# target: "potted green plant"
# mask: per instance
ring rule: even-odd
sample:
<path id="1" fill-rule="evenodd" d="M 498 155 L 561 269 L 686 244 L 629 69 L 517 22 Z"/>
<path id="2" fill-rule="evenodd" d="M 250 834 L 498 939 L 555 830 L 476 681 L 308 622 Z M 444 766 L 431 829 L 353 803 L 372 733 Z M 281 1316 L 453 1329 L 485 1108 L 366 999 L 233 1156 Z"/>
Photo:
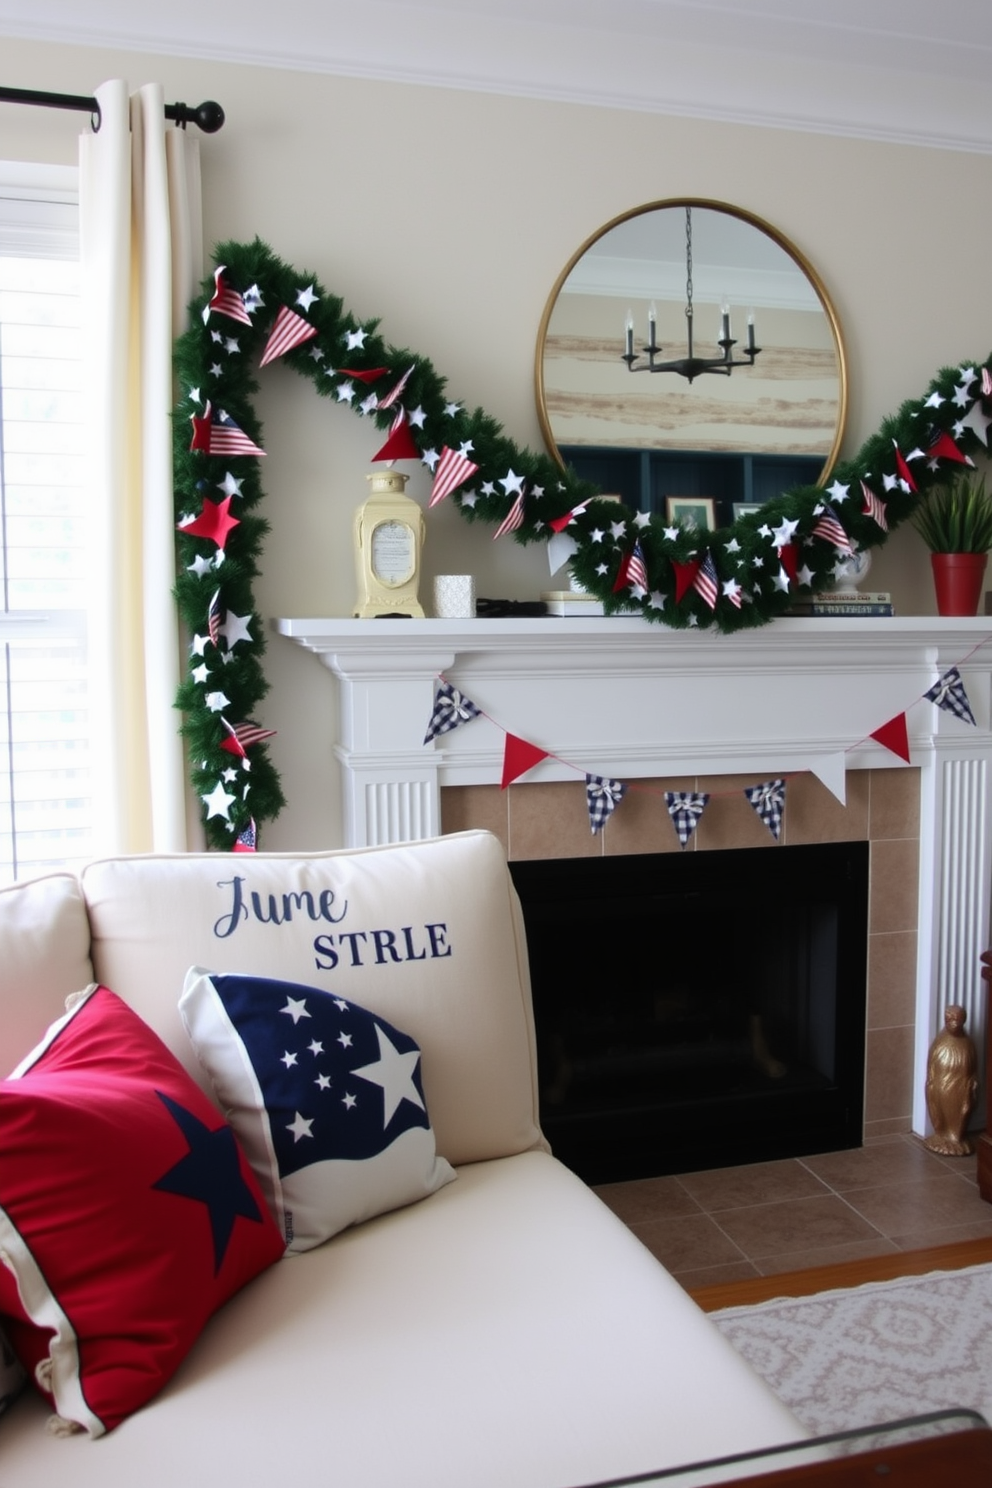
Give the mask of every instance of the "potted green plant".
<path id="1" fill-rule="evenodd" d="M 986 491 L 984 475 L 964 471 L 944 484 L 934 486 L 913 515 L 914 524 L 930 550 L 938 612 L 942 615 L 973 615 L 977 613 L 989 552 L 992 547 L 992 496 Z"/>

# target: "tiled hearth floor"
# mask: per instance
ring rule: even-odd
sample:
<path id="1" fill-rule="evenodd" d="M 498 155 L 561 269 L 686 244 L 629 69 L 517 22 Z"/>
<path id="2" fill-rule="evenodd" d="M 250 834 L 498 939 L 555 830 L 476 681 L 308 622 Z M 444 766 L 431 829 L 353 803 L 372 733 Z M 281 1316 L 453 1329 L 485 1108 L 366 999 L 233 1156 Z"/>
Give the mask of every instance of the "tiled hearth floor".
<path id="1" fill-rule="evenodd" d="M 912 1134 L 874 1139 L 858 1150 L 598 1186 L 596 1191 L 687 1290 L 743 1280 L 992 1237 L 992 1206 L 978 1196 L 975 1157 L 956 1159 L 932 1156 Z"/>

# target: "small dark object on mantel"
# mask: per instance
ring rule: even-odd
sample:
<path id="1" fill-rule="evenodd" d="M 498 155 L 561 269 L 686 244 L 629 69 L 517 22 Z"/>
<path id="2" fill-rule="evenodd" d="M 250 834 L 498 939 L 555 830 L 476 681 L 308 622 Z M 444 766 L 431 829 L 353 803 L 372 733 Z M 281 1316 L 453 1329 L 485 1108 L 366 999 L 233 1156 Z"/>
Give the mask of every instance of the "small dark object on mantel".
<path id="1" fill-rule="evenodd" d="M 481 597 L 476 600 L 476 618 L 507 618 L 544 616 L 548 613 L 545 601 L 516 601 L 505 599 L 490 599 Z"/>

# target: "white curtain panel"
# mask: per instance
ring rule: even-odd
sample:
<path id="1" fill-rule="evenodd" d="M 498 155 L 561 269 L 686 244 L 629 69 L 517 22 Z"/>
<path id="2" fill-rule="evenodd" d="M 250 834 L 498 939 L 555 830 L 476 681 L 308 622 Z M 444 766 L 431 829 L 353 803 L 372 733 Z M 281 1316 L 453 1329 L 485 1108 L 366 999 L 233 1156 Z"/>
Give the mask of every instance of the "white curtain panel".
<path id="1" fill-rule="evenodd" d="M 98 852 L 182 851 L 195 845 L 195 813 L 188 809 L 183 752 L 173 703 L 182 665 L 179 627 L 173 598 L 175 533 L 172 491 L 171 410 L 173 405 L 172 346 L 203 272 L 202 225 L 198 141 L 165 120 L 163 88 L 151 83 L 132 95 L 126 82 L 114 79 L 97 88 L 101 127 L 80 140 L 80 225 L 83 311 L 89 387 L 92 469 L 92 586 L 89 640 Z"/>

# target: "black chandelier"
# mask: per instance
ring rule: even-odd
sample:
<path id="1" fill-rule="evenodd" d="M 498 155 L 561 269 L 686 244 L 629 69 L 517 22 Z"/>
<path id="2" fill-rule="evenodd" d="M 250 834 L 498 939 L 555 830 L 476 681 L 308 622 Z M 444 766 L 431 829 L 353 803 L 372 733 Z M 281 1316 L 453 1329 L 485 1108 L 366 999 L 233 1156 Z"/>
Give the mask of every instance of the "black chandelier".
<path id="1" fill-rule="evenodd" d="M 647 362 L 639 362 L 639 354 L 634 351 L 633 314 L 628 310 L 625 326 L 625 351 L 622 357 L 631 372 L 674 372 L 691 382 L 703 372 L 730 376 L 733 367 L 751 367 L 761 350 L 755 343 L 753 314 L 749 311 L 747 322 L 747 344 L 742 357 L 735 360 L 732 349 L 738 344 L 731 335 L 730 306 L 725 301 L 721 306 L 721 336 L 717 343 L 722 349 L 722 355 L 709 358 L 694 355 L 693 338 L 692 223 L 691 207 L 686 205 L 686 292 L 687 356 L 662 362 L 658 360 L 662 349 L 657 343 L 656 330 L 657 313 L 653 302 L 649 309 L 648 324 L 648 341 L 641 352 L 649 358 Z"/>

